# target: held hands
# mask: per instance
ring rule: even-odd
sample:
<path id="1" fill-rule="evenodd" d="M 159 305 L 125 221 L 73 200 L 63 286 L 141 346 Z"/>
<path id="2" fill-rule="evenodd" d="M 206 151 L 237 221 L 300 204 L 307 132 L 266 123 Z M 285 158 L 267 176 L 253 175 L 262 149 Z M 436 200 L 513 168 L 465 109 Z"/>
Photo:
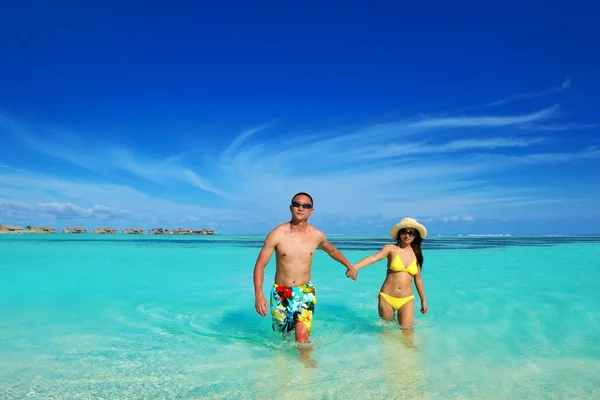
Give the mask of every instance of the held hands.
<path id="1" fill-rule="evenodd" d="M 256 297 L 255 302 L 255 306 L 256 312 L 260 315 L 264 317 L 266 317 L 268 309 L 267 306 L 267 302 L 263 294 L 257 294 Z"/>
<path id="2" fill-rule="evenodd" d="M 428 311 L 428 307 L 426 301 L 422 301 L 421 304 L 421 313 L 423 314 L 427 314 Z"/>
<path id="3" fill-rule="evenodd" d="M 357 279 L 358 271 L 354 266 L 350 267 L 347 267 L 346 275 L 347 277 L 352 279 L 355 280 Z"/>

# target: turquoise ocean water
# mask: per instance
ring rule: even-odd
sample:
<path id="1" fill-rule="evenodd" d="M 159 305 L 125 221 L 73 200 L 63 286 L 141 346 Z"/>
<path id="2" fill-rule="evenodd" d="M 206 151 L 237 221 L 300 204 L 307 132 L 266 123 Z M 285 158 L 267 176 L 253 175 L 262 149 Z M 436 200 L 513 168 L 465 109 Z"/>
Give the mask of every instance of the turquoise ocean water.
<path id="1" fill-rule="evenodd" d="M 252 272 L 263 236 L 85 236 L 60 235 L 0 235 L 0 398 L 5 399 L 233 399 L 309 398 L 314 399 L 542 399 L 600 398 L 600 236 L 471 237 L 432 236 L 424 242 L 424 280 L 430 312 L 427 316 L 417 315 L 414 337 L 405 336 L 395 325 L 378 322 L 376 296 L 385 275 L 385 261 L 362 270 L 356 282 L 344 277 L 345 269 L 322 252 L 316 254 L 312 280 L 318 289 L 311 352 L 302 356 L 295 344 L 271 332 L 270 317 L 262 318 L 254 312 Z M 385 237 L 329 236 L 353 263 L 389 242 Z M 274 272 L 274 256 L 266 270 L 265 293 L 268 299 Z"/>

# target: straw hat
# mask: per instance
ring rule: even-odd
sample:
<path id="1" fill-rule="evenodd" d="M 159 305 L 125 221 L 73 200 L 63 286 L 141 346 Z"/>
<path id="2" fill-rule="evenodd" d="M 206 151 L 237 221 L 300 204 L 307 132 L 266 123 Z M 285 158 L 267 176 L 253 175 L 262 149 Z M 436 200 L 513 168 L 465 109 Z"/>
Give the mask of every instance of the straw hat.
<path id="1" fill-rule="evenodd" d="M 390 232 L 390 236 L 395 240 L 397 239 L 397 235 L 399 230 L 403 228 L 413 228 L 419 231 L 421 239 L 425 239 L 427 232 L 426 228 L 422 224 L 418 223 L 415 219 L 411 218 L 403 218 L 400 222 L 393 226 Z"/>

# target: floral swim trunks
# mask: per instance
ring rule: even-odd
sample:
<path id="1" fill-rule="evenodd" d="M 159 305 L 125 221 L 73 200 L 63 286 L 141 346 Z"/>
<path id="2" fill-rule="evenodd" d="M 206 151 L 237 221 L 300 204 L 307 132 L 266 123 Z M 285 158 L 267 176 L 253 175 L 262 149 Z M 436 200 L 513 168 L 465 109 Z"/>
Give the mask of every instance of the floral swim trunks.
<path id="1" fill-rule="evenodd" d="M 306 327 L 310 335 L 314 310 L 314 306 L 316 303 L 316 287 L 309 281 L 303 285 L 294 287 L 285 287 L 274 283 L 271 293 L 270 304 L 273 330 L 277 332 L 286 333 L 295 329 L 296 322 L 302 322 Z"/>

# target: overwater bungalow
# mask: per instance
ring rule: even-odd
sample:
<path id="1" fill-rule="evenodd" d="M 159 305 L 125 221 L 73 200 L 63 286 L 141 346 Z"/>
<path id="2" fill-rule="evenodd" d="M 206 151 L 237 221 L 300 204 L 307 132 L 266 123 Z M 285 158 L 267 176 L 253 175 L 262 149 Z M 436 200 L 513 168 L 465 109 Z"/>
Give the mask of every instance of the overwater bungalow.
<path id="1" fill-rule="evenodd" d="M 172 233 L 169 229 L 165 228 L 152 228 L 152 229 L 148 231 L 148 234 L 172 234 Z"/>
<path id="2" fill-rule="evenodd" d="M 92 231 L 93 234 L 116 234 L 117 232 L 118 231 L 114 228 L 104 227 L 100 227 Z"/>
<path id="3" fill-rule="evenodd" d="M 194 229 L 181 228 L 177 228 L 173 230 L 173 234 L 180 235 L 212 235 L 216 234 L 216 232 L 210 228 Z"/>
<path id="4" fill-rule="evenodd" d="M 87 234 L 88 232 L 87 228 L 83 227 L 68 227 L 64 229 L 63 228 L 63 233 L 70 234 Z"/>
<path id="5" fill-rule="evenodd" d="M 212 229 L 208 228 L 201 228 L 203 229 L 199 229 L 193 230 L 193 234 L 208 235 L 213 235 L 217 233 Z"/>
<path id="6" fill-rule="evenodd" d="M 127 228 L 121 231 L 122 234 L 143 234 L 144 232 L 145 231 L 141 228 Z"/>
<path id="7" fill-rule="evenodd" d="M 20 233 L 23 231 L 22 227 L 5 225 L 0 225 L 0 233 Z"/>
<path id="8" fill-rule="evenodd" d="M 38 226 L 33 229 L 32 230 L 33 233 L 56 233 L 56 228 L 52 227 L 44 226 Z"/>

